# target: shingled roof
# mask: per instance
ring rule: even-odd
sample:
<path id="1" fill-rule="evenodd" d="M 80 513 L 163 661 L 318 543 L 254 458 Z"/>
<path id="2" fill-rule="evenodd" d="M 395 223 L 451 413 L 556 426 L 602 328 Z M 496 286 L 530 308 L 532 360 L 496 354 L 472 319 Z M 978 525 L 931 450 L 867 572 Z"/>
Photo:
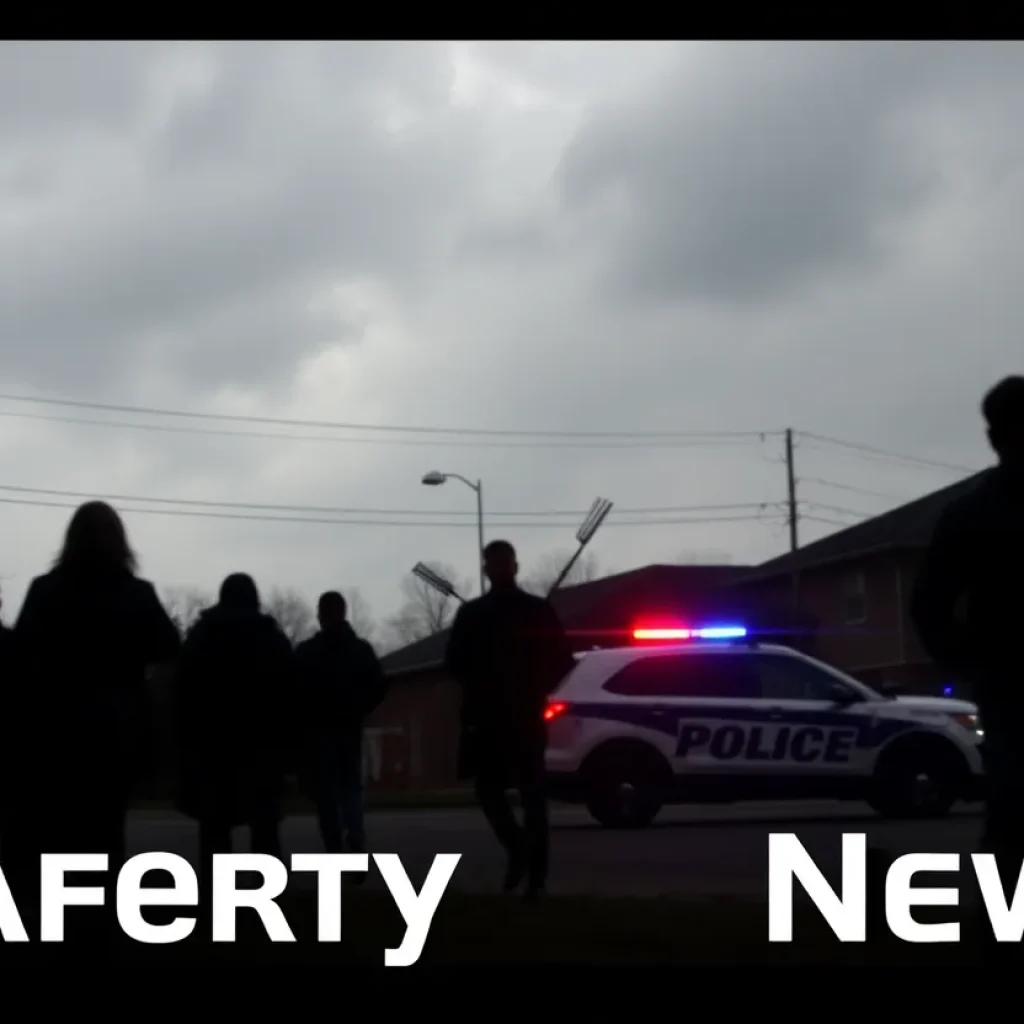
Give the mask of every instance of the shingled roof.
<path id="1" fill-rule="evenodd" d="M 769 560 L 733 582 L 739 586 L 751 582 L 786 575 L 809 568 L 843 561 L 886 550 L 921 548 L 927 545 L 940 516 L 951 503 L 977 486 L 988 470 L 972 475 L 958 482 L 877 516 L 829 535 L 797 550 Z"/>
<path id="2" fill-rule="evenodd" d="M 716 565 L 650 565 L 559 590 L 552 596 L 552 603 L 566 628 L 591 630 L 623 628 L 624 623 L 611 621 L 626 599 L 642 595 L 695 594 L 716 590 L 751 571 L 752 566 Z M 391 653 L 382 658 L 383 667 L 389 675 L 402 675 L 436 667 L 442 664 L 449 634 L 447 629 Z"/>

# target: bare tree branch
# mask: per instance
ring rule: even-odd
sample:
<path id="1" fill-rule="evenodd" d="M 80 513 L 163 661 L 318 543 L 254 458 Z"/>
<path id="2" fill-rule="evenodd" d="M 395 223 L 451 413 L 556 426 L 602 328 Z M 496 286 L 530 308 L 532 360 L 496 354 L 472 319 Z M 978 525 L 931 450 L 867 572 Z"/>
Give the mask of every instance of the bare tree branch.
<path id="1" fill-rule="evenodd" d="M 316 615 L 313 607 L 308 600 L 295 590 L 274 588 L 263 602 L 264 611 L 275 618 L 282 630 L 293 645 L 311 636 L 316 630 Z"/>
<path id="2" fill-rule="evenodd" d="M 387 645 L 392 648 L 404 646 L 443 631 L 450 625 L 458 606 L 456 600 L 436 591 L 415 575 L 409 573 L 402 579 L 401 586 L 404 602 L 399 611 L 389 618 L 387 625 Z M 457 590 L 464 593 L 470 589 L 469 581 L 456 577 L 456 572 L 451 566 L 438 563 L 424 563 L 432 570 L 450 581 Z"/>
<path id="3" fill-rule="evenodd" d="M 177 586 L 165 588 L 160 597 L 169 616 L 183 635 L 191 628 L 204 610 L 214 604 L 215 600 L 208 592 L 196 587 Z"/>
<path id="4" fill-rule="evenodd" d="M 358 587 L 353 587 L 343 591 L 348 610 L 347 618 L 356 634 L 367 641 L 373 643 L 377 627 L 371 608 Z"/>
<path id="5" fill-rule="evenodd" d="M 546 595 L 571 557 L 571 552 L 561 551 L 552 551 L 541 557 L 535 566 L 521 582 L 523 589 L 542 596 Z M 605 575 L 601 570 L 596 556 L 591 551 L 584 551 L 563 581 L 561 586 L 571 586 L 595 580 Z"/>

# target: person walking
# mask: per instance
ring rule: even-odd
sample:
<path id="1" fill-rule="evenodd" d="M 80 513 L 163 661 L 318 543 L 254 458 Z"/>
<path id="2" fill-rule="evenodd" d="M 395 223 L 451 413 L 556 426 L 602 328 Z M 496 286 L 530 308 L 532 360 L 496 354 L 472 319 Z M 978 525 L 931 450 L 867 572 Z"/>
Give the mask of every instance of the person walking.
<path id="1" fill-rule="evenodd" d="M 987 791 L 981 851 L 994 854 L 1005 886 L 1013 889 L 1024 859 L 1024 669 L 1015 639 L 1024 615 L 1024 376 L 1007 377 L 988 392 L 981 404 L 989 441 L 999 460 L 996 466 L 980 475 L 974 487 L 946 508 L 936 526 L 914 586 L 910 612 L 925 651 L 943 671 L 968 686 L 977 705 L 984 734 L 983 746 Z"/>
<path id="2" fill-rule="evenodd" d="M 41 853 L 101 853 L 109 856 L 109 879 L 114 879 L 125 858 L 125 825 L 129 802 L 140 779 L 152 766 L 155 736 L 154 707 L 146 678 L 151 667 L 171 664 L 179 653 L 180 637 L 151 584 L 136 575 L 137 563 L 118 513 L 102 501 L 82 505 L 70 520 L 62 550 L 50 572 L 32 580 L 13 630 L 19 664 L 16 685 L 4 689 L 8 771 L 16 764 L 17 777 L 5 780 L 18 794 L 4 838 L 5 864 L 12 862 L 21 911 L 31 914 L 38 906 L 38 858 Z M 114 907 L 112 884 L 108 884 L 106 908 Z M 110 909 L 105 923 L 116 926 Z M 93 921 L 106 913 L 97 909 Z M 94 943 L 98 935 L 86 932 Z"/>
<path id="3" fill-rule="evenodd" d="M 524 592 L 517 584 L 518 564 L 512 544 L 496 539 L 483 551 L 484 569 L 491 586 L 487 593 L 461 607 L 454 621 L 446 653 L 446 664 L 463 691 L 460 774 L 474 779 L 478 803 L 508 858 L 504 889 L 517 890 L 525 878 L 527 896 L 538 896 L 545 888 L 548 870 L 549 829 L 544 778 L 546 731 L 543 715 L 548 697 L 575 664 L 568 638 L 548 600 Z M 523 825 L 517 823 L 506 793 L 509 788 L 517 788 L 522 799 Z"/>
<path id="4" fill-rule="evenodd" d="M 365 720 L 385 697 L 387 682 L 372 644 L 357 635 L 347 617 L 347 604 L 342 594 L 332 590 L 321 595 L 318 604 L 319 633 L 297 646 L 296 659 L 302 725 L 304 766 L 303 783 L 316 808 L 321 836 L 327 853 L 366 852 L 363 786 L 363 732 Z"/>
<path id="5" fill-rule="evenodd" d="M 232 829 L 241 826 L 250 827 L 252 852 L 281 857 L 279 828 L 285 778 L 292 741 L 292 647 L 276 621 L 262 611 L 257 586 L 249 574 L 230 574 L 221 585 L 218 604 L 203 612 L 185 639 L 174 687 L 177 746 L 180 754 L 176 806 L 199 825 L 201 900 L 209 897 L 213 855 L 232 852 Z"/>

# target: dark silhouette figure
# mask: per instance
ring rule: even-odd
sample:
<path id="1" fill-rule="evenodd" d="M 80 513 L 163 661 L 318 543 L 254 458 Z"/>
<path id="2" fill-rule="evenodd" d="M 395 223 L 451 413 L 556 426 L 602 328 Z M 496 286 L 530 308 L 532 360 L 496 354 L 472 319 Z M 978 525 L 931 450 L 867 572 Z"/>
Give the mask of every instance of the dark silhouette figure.
<path id="1" fill-rule="evenodd" d="M 19 684 L 17 664 L 15 654 L 15 641 L 13 631 L 0 620 L 0 865 L 4 865 L 4 839 L 9 830 L 11 811 L 10 804 L 17 791 L 13 784 L 17 774 L 18 766 L 15 759 L 11 759 L 13 733 L 9 697 Z M 0 598 L 0 610 L 2 610 L 2 598 Z"/>
<path id="2" fill-rule="evenodd" d="M 20 669 L 14 686 L 4 683 L 6 751 L 9 801 L 4 840 L 4 868 L 19 890 L 19 910 L 31 918 L 38 910 L 38 858 L 41 853 L 103 853 L 109 856 L 109 878 L 114 878 L 125 858 L 125 820 L 133 789 L 152 766 L 156 734 L 152 696 L 147 684 L 147 669 L 174 661 L 181 639 L 150 583 L 135 576 L 136 563 L 119 516 L 108 504 L 93 502 L 79 508 L 70 521 L 63 549 L 51 571 L 31 582 L 14 629 Z M 81 920 L 101 920 L 103 913 L 98 908 Z M 111 884 L 106 907 L 114 906 Z"/>
<path id="3" fill-rule="evenodd" d="M 947 508 L 936 528 L 915 588 L 912 605 L 914 622 L 926 651 L 942 669 L 969 685 L 978 706 L 983 730 L 988 794 L 982 849 L 996 855 L 1004 885 L 1013 890 L 1024 855 L 1024 743 L 1020 742 L 1024 719 L 1024 675 L 1018 643 L 1024 612 L 1024 376 L 1004 379 L 987 394 L 981 406 L 991 444 L 998 457 L 998 465 L 981 476 L 978 485 Z"/>
<path id="4" fill-rule="evenodd" d="M 222 582 L 218 603 L 201 615 L 184 642 L 175 688 L 179 767 L 177 803 L 180 810 L 198 822 L 203 899 L 208 898 L 213 855 L 232 852 L 232 828 L 249 826 L 253 852 L 281 857 L 279 830 L 284 785 L 292 743 L 292 649 L 276 621 L 262 612 L 256 583 L 246 574 L 232 574 Z"/>
<path id="5" fill-rule="evenodd" d="M 318 599 L 319 633 L 298 646 L 296 656 L 303 738 L 303 785 L 316 807 L 322 839 L 327 853 L 366 852 L 363 798 L 362 751 L 364 721 L 386 696 L 386 680 L 372 645 L 357 635 L 347 619 L 346 599 L 338 592 L 326 592 Z"/>
<path id="6" fill-rule="evenodd" d="M 455 618 L 446 655 L 447 665 L 463 691 L 460 775 L 475 779 L 478 801 L 494 833 L 508 854 L 505 890 L 516 890 L 526 876 L 528 896 L 540 894 L 546 883 L 548 864 L 548 821 L 544 777 L 546 731 L 543 717 L 547 698 L 574 665 L 571 648 L 557 615 L 545 599 L 528 594 L 516 584 L 518 569 L 514 548 L 506 541 L 492 541 L 484 550 L 484 568 L 491 585 L 488 593 L 464 605 Z M 523 827 L 516 822 L 506 793 L 512 787 L 522 795 Z"/>

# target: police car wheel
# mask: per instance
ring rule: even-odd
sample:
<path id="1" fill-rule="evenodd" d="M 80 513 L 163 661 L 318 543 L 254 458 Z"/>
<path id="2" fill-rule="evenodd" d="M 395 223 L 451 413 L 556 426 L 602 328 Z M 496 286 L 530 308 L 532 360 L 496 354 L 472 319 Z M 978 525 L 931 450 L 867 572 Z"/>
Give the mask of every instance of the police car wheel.
<path id="1" fill-rule="evenodd" d="M 654 820 L 664 804 L 666 766 L 658 763 L 656 754 L 637 749 L 623 748 L 599 753 L 587 768 L 587 808 L 593 818 L 605 828 L 627 829 L 648 827 Z"/>
<path id="2" fill-rule="evenodd" d="M 876 811 L 885 817 L 898 818 L 917 818 L 942 817 L 949 813 L 959 794 L 962 773 L 953 757 L 943 751 L 933 750 L 909 751 L 888 757 L 879 767 L 869 802 Z"/>

